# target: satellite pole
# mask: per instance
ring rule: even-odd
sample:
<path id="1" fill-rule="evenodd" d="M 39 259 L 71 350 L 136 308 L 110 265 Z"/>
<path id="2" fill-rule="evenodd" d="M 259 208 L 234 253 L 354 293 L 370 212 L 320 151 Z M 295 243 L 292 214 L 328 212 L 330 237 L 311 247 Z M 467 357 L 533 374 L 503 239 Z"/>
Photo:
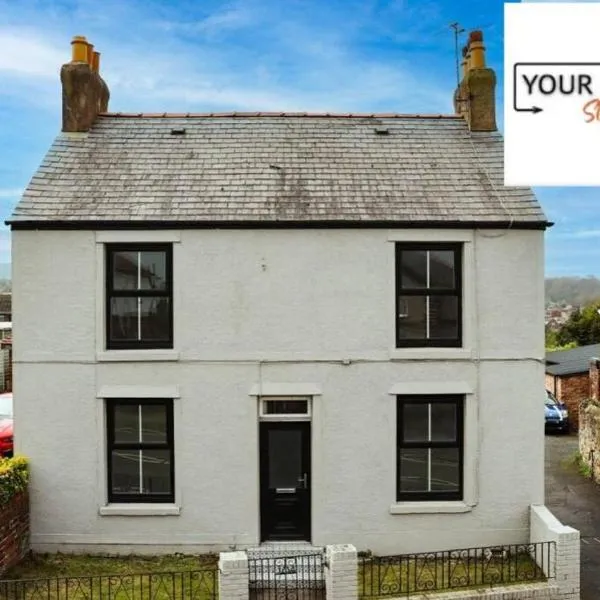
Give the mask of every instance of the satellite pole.
<path id="1" fill-rule="evenodd" d="M 460 84 L 460 72 L 459 67 L 460 63 L 459 44 L 459 38 L 460 34 L 465 32 L 465 29 L 461 27 L 458 22 L 454 22 L 449 25 L 454 30 L 455 46 L 455 56 L 456 68 L 457 88 Z"/>

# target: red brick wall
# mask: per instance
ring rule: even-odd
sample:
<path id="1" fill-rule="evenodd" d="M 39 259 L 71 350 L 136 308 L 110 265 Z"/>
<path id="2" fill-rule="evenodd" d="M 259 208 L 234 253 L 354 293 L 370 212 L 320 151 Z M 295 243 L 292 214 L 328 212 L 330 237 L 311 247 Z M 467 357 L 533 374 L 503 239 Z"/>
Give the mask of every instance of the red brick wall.
<path id="1" fill-rule="evenodd" d="M 578 374 L 565 376 L 558 376 L 556 379 L 556 398 L 567 405 L 571 427 L 572 431 L 578 431 L 579 427 L 579 405 L 581 401 L 590 398 L 590 386 L 589 375 L 587 372 Z"/>
<path id="2" fill-rule="evenodd" d="M 557 389 L 555 389 L 555 383 L 558 385 L 557 380 L 555 381 L 555 377 L 554 376 L 550 374 L 546 374 L 545 377 L 545 383 L 546 389 L 553 393 L 555 395 L 556 395 Z"/>
<path id="3" fill-rule="evenodd" d="M 16 565 L 25 555 L 29 548 L 29 536 L 30 532 L 29 513 L 29 499 L 27 493 L 21 493 L 14 496 L 7 505 L 0 507 L 0 576 L 10 568 Z"/>

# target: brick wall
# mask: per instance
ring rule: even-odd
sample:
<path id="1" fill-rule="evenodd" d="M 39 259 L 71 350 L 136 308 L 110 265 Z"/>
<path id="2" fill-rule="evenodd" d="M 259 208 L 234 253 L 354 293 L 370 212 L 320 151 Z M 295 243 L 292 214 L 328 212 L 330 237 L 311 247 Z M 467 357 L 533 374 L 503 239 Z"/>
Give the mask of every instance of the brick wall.
<path id="1" fill-rule="evenodd" d="M 555 396 L 557 391 L 557 389 L 556 391 L 557 379 L 553 375 L 546 373 L 545 378 L 545 385 L 546 389 L 553 393 Z"/>
<path id="2" fill-rule="evenodd" d="M 339 600 L 356 599 L 358 596 L 358 574 L 357 551 L 353 545 L 345 544 L 347 545 L 332 545 L 326 546 L 326 568 L 325 572 L 326 594 L 327 600 Z"/>
<path id="3" fill-rule="evenodd" d="M 580 532 L 571 527 L 562 525 L 550 511 L 544 505 L 531 505 L 530 510 L 530 543 L 554 542 L 555 550 L 550 556 L 550 572 L 545 574 L 554 579 L 549 580 L 558 588 L 556 594 L 550 597 L 563 600 L 580 600 Z M 541 564 L 540 566 L 545 569 L 547 565 Z"/>
<path id="4" fill-rule="evenodd" d="M 556 377 L 556 390 L 555 394 L 558 400 L 566 404 L 569 412 L 569 417 L 572 431 L 578 431 L 579 427 L 579 406 L 582 400 L 589 398 L 590 390 L 589 374 L 587 372 L 573 375 Z M 554 387 L 548 387 L 552 392 Z"/>
<path id="5" fill-rule="evenodd" d="M 29 515 L 29 499 L 27 493 L 21 493 L 16 495 L 4 506 L 0 508 L 0 577 L 10 568 L 18 563 L 25 555 L 29 549 L 30 530 Z"/>
<path id="6" fill-rule="evenodd" d="M 218 562 L 219 571 L 218 582 L 219 598 L 223 600 L 248 600 L 249 596 L 249 566 L 247 553 L 243 551 L 230 552 L 220 553 L 219 564 Z"/>

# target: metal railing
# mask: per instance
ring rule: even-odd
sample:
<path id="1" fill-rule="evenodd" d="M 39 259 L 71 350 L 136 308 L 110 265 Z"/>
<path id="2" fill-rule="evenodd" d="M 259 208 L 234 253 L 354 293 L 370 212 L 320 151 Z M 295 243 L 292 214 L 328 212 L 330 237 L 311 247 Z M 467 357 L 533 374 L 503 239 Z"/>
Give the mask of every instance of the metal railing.
<path id="1" fill-rule="evenodd" d="M 314 554 L 254 557 L 248 559 L 250 598 L 264 600 L 321 600 L 325 598 L 325 585 L 323 556 L 320 552 Z"/>
<path id="2" fill-rule="evenodd" d="M 425 553 L 393 556 L 359 556 L 358 575 L 359 598 L 364 599 L 382 598 L 388 596 L 405 596 L 426 592 L 453 590 L 464 588 L 501 586 L 519 583 L 544 581 L 555 577 L 555 542 L 550 542 L 462 549 Z"/>
<path id="3" fill-rule="evenodd" d="M 0 581 L 0 600 L 216 600 L 218 596 L 218 570 L 215 566 L 192 571 L 112 575 L 103 575 L 83 577 L 63 577 L 36 579 L 4 580 Z"/>

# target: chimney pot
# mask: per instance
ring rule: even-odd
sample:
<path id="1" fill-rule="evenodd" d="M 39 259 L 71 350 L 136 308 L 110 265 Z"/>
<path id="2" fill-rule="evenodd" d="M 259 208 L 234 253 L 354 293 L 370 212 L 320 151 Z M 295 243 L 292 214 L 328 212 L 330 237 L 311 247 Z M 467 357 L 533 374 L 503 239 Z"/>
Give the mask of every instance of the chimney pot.
<path id="1" fill-rule="evenodd" d="M 480 30 L 474 30 L 470 32 L 469 39 L 469 43 L 476 42 L 483 42 L 483 32 Z"/>
<path id="2" fill-rule="evenodd" d="M 87 45 L 87 62 L 90 67 L 92 67 L 93 63 L 94 45 L 88 42 Z"/>
<path id="3" fill-rule="evenodd" d="M 95 51 L 93 53 L 92 68 L 93 72 L 98 73 L 99 73 L 100 61 L 100 53 Z"/>
<path id="4" fill-rule="evenodd" d="M 87 62 L 87 48 L 88 44 L 85 36 L 74 36 L 71 43 L 72 45 L 72 62 Z"/>

